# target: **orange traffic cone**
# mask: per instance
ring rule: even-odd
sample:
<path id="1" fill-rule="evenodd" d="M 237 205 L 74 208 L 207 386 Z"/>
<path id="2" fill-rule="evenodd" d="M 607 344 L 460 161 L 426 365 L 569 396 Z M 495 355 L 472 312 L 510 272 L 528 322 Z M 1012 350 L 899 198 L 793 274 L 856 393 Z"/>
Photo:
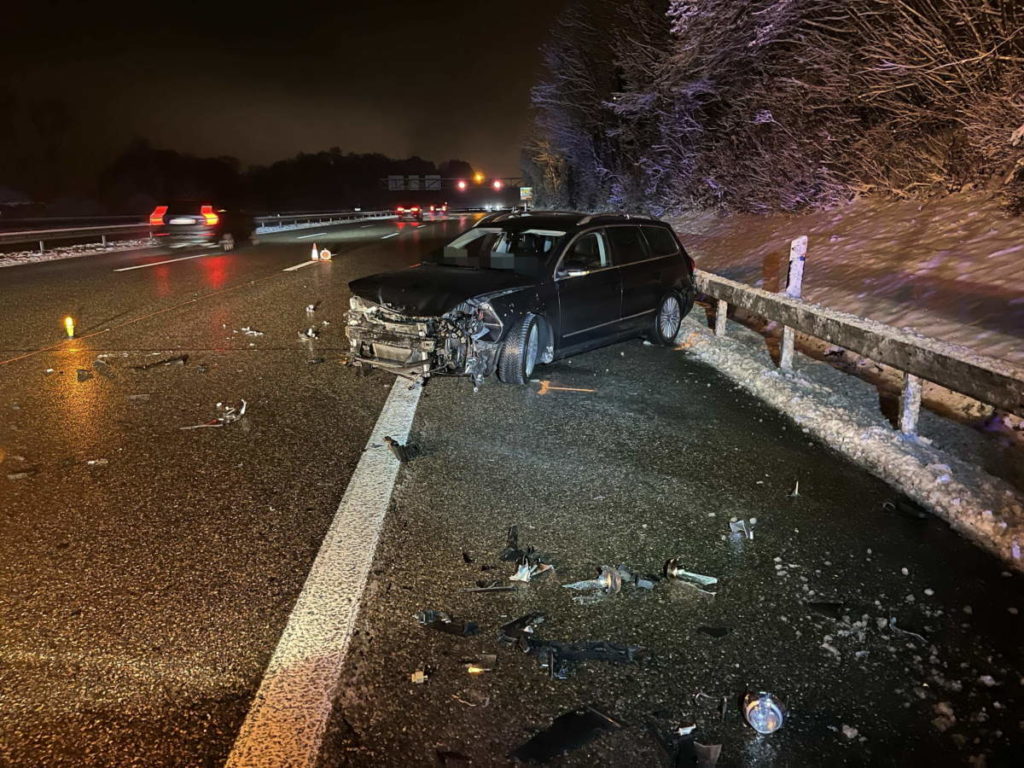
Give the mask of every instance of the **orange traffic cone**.
<path id="1" fill-rule="evenodd" d="M 318 260 L 320 257 L 319 251 L 315 242 L 312 246 L 311 257 L 310 255 L 311 260 Z"/>

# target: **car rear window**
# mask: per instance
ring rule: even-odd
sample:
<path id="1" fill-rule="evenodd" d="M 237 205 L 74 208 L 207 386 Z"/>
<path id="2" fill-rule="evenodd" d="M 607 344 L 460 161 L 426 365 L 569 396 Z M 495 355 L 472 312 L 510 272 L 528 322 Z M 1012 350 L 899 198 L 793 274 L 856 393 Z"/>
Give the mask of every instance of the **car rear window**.
<path id="1" fill-rule="evenodd" d="M 616 264 L 623 265 L 643 260 L 649 257 L 639 227 L 633 226 L 615 226 L 606 228 L 607 236 L 612 245 L 614 261 Z"/>
<path id="2" fill-rule="evenodd" d="M 169 203 L 167 213 L 171 215 L 199 215 L 202 203 L 198 201 L 189 201 L 176 201 Z"/>
<path id="3" fill-rule="evenodd" d="M 646 226 L 642 229 L 653 256 L 665 256 L 677 254 L 679 251 L 679 247 L 673 234 L 666 227 Z"/>

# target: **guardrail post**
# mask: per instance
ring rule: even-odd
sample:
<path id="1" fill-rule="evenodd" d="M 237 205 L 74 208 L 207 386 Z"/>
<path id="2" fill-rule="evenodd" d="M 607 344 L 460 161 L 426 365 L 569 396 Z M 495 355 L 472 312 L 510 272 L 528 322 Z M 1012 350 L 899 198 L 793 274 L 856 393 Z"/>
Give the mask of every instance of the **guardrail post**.
<path id="1" fill-rule="evenodd" d="M 922 396 L 922 381 L 919 377 L 909 373 L 904 374 L 900 405 L 899 429 L 905 435 L 912 436 L 916 435 Z"/>
<path id="2" fill-rule="evenodd" d="M 38 242 L 39 246 L 39 251 L 42 255 L 45 251 L 44 246 L 44 242 L 45 241 L 41 240 Z"/>
<path id="3" fill-rule="evenodd" d="M 103 247 L 106 248 L 107 246 L 107 239 L 106 235 L 101 235 L 101 242 Z"/>
<path id="4" fill-rule="evenodd" d="M 716 337 L 724 337 L 726 334 L 726 328 L 728 305 L 726 301 L 719 299 L 716 304 L 715 325 L 714 332 Z"/>
<path id="5" fill-rule="evenodd" d="M 808 240 L 807 235 L 794 239 L 791 243 L 786 293 L 789 297 L 799 299 L 802 293 L 802 280 Z M 795 330 L 788 326 L 784 326 L 783 330 L 780 360 L 780 368 L 787 370 L 792 369 L 795 341 Z"/>

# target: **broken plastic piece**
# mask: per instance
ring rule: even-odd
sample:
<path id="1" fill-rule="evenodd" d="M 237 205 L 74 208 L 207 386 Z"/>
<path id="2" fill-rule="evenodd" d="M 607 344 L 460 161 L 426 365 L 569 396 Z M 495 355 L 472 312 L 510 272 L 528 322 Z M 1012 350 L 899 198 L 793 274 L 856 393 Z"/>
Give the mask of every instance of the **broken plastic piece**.
<path id="1" fill-rule="evenodd" d="M 241 332 L 245 335 L 255 337 L 263 336 L 265 334 L 263 332 L 248 326 L 244 326 L 246 327 L 242 327 Z"/>
<path id="2" fill-rule="evenodd" d="M 530 613 L 505 624 L 499 629 L 498 638 L 499 643 L 506 645 L 516 645 L 525 652 L 531 650 L 527 639 L 534 634 L 536 627 L 546 619 L 542 613 Z"/>
<path id="3" fill-rule="evenodd" d="M 621 589 L 622 579 L 618 570 L 609 566 L 601 566 L 599 576 L 595 579 L 581 581 L 568 584 L 562 584 L 563 588 L 571 589 L 580 591 L 595 590 L 602 590 L 604 594 L 609 595 L 618 593 Z"/>
<path id="4" fill-rule="evenodd" d="M 731 535 L 745 538 L 751 540 L 754 538 L 753 523 L 745 520 L 739 520 L 737 521 L 730 522 L 730 527 Z"/>
<path id="5" fill-rule="evenodd" d="M 602 733 L 617 730 L 623 727 L 622 723 L 590 706 L 580 709 L 574 710 L 561 715 L 553 721 L 548 728 L 536 734 L 512 752 L 508 757 L 529 762 L 542 763 L 585 745 L 599 737 Z"/>
<path id="6" fill-rule="evenodd" d="M 549 564 L 539 563 L 530 564 L 529 560 L 524 560 L 524 562 L 520 563 L 516 572 L 508 579 L 514 581 L 529 582 L 533 577 L 541 575 L 553 570 L 553 566 Z"/>
<path id="7" fill-rule="evenodd" d="M 384 440 L 395 457 L 402 463 L 409 461 L 418 454 L 418 449 L 413 445 L 408 443 L 404 445 L 390 436 L 385 436 Z"/>
<path id="8" fill-rule="evenodd" d="M 774 696 L 765 692 L 748 692 L 744 697 L 742 704 L 742 710 L 745 721 L 756 731 L 763 734 L 770 734 L 782 727 L 785 718 L 786 710 L 783 704 Z"/>
<path id="9" fill-rule="evenodd" d="M 634 572 L 625 565 L 620 564 L 617 568 L 621 581 L 621 585 L 630 585 L 638 588 L 650 590 L 654 588 L 655 580 L 650 577 L 645 578 Z"/>
<path id="10" fill-rule="evenodd" d="M 215 407 L 218 414 L 218 420 L 225 425 L 239 421 L 245 414 L 247 407 L 247 401 L 242 399 L 236 403 L 230 403 L 218 402 Z"/>
<path id="11" fill-rule="evenodd" d="M 467 592 L 483 593 L 492 592 L 498 592 L 513 591 L 519 588 L 514 585 L 503 584 L 502 582 L 494 581 L 489 582 L 482 580 L 478 580 L 475 588 L 468 588 L 462 591 Z"/>
<path id="12" fill-rule="evenodd" d="M 313 340 L 319 337 L 319 330 L 314 327 L 309 327 L 304 331 L 300 331 L 298 335 L 301 339 L 306 340 Z"/>
<path id="13" fill-rule="evenodd" d="M 677 559 L 673 558 L 666 563 L 665 570 L 665 575 L 670 578 L 695 583 L 702 586 L 710 586 L 717 585 L 718 581 L 718 577 L 707 576 L 687 571 L 680 566 Z"/>
<path id="14" fill-rule="evenodd" d="M 143 371 L 162 366 L 179 365 L 186 365 L 189 359 L 189 355 L 186 354 L 181 355 L 156 361 L 151 363 L 133 366 L 133 369 Z"/>
<path id="15" fill-rule="evenodd" d="M 541 666 L 548 669 L 550 675 L 553 679 L 564 680 L 571 675 L 575 662 L 589 660 L 606 661 L 623 664 L 636 662 L 643 654 L 644 650 L 641 646 L 621 645 L 604 641 L 589 641 L 577 643 L 563 643 L 555 641 L 544 641 L 529 637 L 525 639 L 531 654 L 538 656 Z"/>
<path id="16" fill-rule="evenodd" d="M 78 382 L 83 382 L 93 378 L 93 375 L 90 370 L 84 369 L 77 369 L 77 378 Z"/>
<path id="17" fill-rule="evenodd" d="M 475 622 L 461 621 L 455 621 L 445 611 L 423 610 L 413 616 L 422 625 L 450 634 L 461 636 L 470 636 L 478 633 L 478 627 Z"/>
<path id="18" fill-rule="evenodd" d="M 99 458 L 97 459 L 86 460 L 86 465 L 91 466 L 105 466 L 110 462 L 105 458 Z"/>
<path id="19" fill-rule="evenodd" d="M 410 674 L 410 682 L 414 684 L 424 684 L 429 679 L 429 675 L 424 669 L 419 669 Z"/>
<path id="20" fill-rule="evenodd" d="M 306 313 L 311 315 L 316 312 L 321 303 L 318 299 L 315 303 L 307 305 L 305 309 Z"/>
<path id="21" fill-rule="evenodd" d="M 478 707 L 485 707 L 489 704 L 490 698 L 482 692 L 474 689 L 470 689 L 460 694 L 452 694 L 451 698 L 464 705 L 475 708 Z"/>

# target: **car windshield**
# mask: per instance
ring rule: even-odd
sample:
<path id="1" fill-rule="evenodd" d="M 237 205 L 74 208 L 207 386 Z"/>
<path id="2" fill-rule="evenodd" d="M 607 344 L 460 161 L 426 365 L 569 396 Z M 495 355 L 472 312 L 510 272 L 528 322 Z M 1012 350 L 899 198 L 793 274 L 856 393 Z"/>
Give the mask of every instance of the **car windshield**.
<path id="1" fill-rule="evenodd" d="M 534 229 L 515 231 L 484 227 L 469 230 L 447 245 L 438 256 L 438 263 L 449 266 L 512 271 L 524 273 L 534 273 L 544 264 L 555 249 L 556 245 L 566 232 Z"/>

